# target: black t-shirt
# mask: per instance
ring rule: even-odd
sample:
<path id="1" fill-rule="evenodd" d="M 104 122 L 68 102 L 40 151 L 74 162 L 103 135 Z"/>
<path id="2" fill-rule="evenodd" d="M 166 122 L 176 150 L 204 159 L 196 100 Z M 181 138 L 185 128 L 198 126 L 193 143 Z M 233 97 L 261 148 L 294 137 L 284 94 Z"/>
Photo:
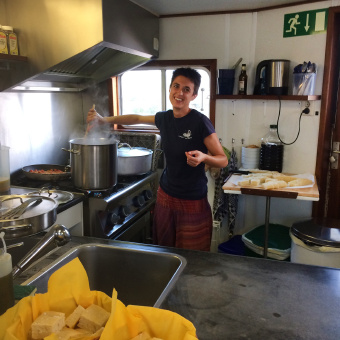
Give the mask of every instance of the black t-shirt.
<path id="1" fill-rule="evenodd" d="M 181 118 L 175 118 L 172 110 L 156 113 L 155 119 L 155 123 L 160 132 L 162 144 L 166 160 L 166 166 L 162 174 L 160 181 L 161 188 L 169 195 L 177 198 L 193 200 L 205 198 L 207 194 L 207 179 L 205 173 L 205 164 L 201 163 L 196 167 L 192 167 L 187 164 L 186 151 L 191 151 L 198 150 L 204 153 L 208 151 L 204 143 L 204 139 L 215 131 L 211 121 L 203 114 L 193 109 L 185 116 Z"/>

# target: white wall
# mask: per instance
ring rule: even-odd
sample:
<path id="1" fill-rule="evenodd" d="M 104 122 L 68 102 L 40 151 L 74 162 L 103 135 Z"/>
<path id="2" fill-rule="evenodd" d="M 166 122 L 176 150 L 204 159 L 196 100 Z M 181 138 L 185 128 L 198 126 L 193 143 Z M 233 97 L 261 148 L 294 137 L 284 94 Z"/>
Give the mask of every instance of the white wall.
<path id="1" fill-rule="evenodd" d="M 263 59 L 287 59 L 291 61 L 291 75 L 295 66 L 305 61 L 315 62 L 318 67 L 315 94 L 321 94 L 323 77 L 326 37 L 325 33 L 308 36 L 289 38 L 283 38 L 283 22 L 285 14 L 309 10 L 327 8 L 336 4 L 340 1 L 327 1 L 254 13 L 185 17 L 160 19 L 160 59 L 217 59 L 217 68 L 230 68 L 241 56 L 247 65 L 248 83 L 248 95 L 253 93 L 256 66 Z M 235 139 L 234 146 L 240 160 L 241 156 L 242 138 L 245 144 L 260 144 L 261 137 L 267 133 L 269 125 L 277 122 L 279 107 L 279 101 L 253 100 L 217 100 L 216 109 L 216 131 L 226 147 L 232 149 L 231 140 Z M 315 169 L 319 123 L 319 116 L 302 116 L 300 136 L 294 144 L 285 146 L 283 171 L 291 173 L 314 173 Z M 312 202 L 272 198 L 271 203 L 271 212 L 270 221 L 290 226 L 293 221 L 311 217 Z M 264 223 L 265 201 L 264 197 L 246 196 L 239 196 L 239 211 L 235 233 L 239 234 L 256 226 Z M 286 143 L 290 143 L 297 137 L 299 116 L 305 106 L 305 102 L 293 101 L 282 101 L 279 129 L 280 136 Z M 311 102 L 311 112 L 320 111 L 320 101 Z M 212 203 L 214 183 L 209 180 L 209 199 Z M 235 72 L 238 77 L 240 68 Z"/>

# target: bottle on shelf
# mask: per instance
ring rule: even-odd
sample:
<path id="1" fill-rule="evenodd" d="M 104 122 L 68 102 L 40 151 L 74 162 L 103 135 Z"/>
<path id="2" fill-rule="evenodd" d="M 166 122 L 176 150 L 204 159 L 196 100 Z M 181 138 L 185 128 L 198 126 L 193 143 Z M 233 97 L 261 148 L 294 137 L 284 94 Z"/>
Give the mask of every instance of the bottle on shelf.
<path id="1" fill-rule="evenodd" d="M 1 25 L 0 26 L 0 54 L 8 54 L 8 50 L 7 39 L 6 33 Z"/>
<path id="2" fill-rule="evenodd" d="M 2 26 L 3 31 L 6 33 L 7 42 L 7 46 L 8 54 L 15 55 L 19 55 L 18 50 L 18 41 L 16 33 L 14 33 L 13 28 L 12 26 Z"/>
<path id="3" fill-rule="evenodd" d="M 238 92 L 239 95 L 246 95 L 247 93 L 247 79 L 248 77 L 246 73 L 246 64 L 242 64 L 241 71 L 239 78 L 238 87 L 239 91 Z"/>
<path id="4" fill-rule="evenodd" d="M 262 170 L 275 171 L 282 172 L 283 162 L 283 158 L 284 146 L 280 140 L 278 136 L 277 125 L 270 125 L 270 129 L 268 133 L 261 139 L 260 160 L 260 164 L 259 168 Z"/>

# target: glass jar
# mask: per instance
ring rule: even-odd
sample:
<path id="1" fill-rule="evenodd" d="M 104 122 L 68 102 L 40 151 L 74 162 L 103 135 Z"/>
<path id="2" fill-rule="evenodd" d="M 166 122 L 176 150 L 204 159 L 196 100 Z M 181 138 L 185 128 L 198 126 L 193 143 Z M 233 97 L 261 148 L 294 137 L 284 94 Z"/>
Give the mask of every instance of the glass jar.
<path id="1" fill-rule="evenodd" d="M 277 129 L 277 125 L 270 125 L 270 129 L 268 133 L 261 139 L 260 160 L 260 164 L 259 168 L 262 170 L 275 171 L 282 172 L 283 162 L 283 157 L 284 147 L 283 143 L 279 140 Z"/>

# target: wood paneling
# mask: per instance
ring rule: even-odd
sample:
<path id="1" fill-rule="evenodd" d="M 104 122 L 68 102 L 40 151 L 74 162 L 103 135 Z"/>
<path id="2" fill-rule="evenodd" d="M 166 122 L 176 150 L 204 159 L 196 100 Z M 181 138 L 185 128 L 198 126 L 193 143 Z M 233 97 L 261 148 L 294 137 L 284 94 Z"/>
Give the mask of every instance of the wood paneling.
<path id="1" fill-rule="evenodd" d="M 315 173 L 319 187 L 320 198 L 319 202 L 313 204 L 313 217 L 327 217 L 340 218 L 340 209 L 339 170 L 335 173 L 330 167 L 329 159 L 331 152 L 332 137 L 339 136 L 339 129 L 340 125 L 339 114 L 337 123 L 335 117 L 338 99 L 338 82 L 340 63 L 340 46 L 339 42 L 340 32 L 340 7 L 331 7 L 329 10 L 325 56 L 323 85 L 322 92 L 321 111 L 318 142 L 316 171 Z"/>

